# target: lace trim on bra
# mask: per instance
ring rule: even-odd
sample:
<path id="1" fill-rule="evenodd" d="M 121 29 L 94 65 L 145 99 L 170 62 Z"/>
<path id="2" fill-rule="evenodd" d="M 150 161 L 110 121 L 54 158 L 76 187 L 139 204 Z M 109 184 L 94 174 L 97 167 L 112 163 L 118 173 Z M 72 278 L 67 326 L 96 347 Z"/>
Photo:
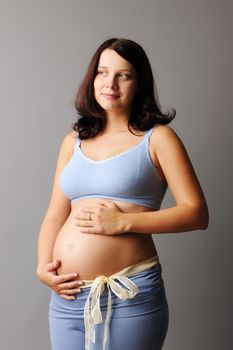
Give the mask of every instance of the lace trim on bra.
<path id="1" fill-rule="evenodd" d="M 81 141 L 79 137 L 77 137 L 77 141 L 75 145 L 75 150 L 77 150 L 82 157 L 86 160 L 92 163 L 103 163 L 109 161 L 113 159 L 121 156 L 130 152 L 134 150 L 146 142 L 148 143 L 148 136 L 152 130 L 147 130 L 145 133 L 143 138 L 139 143 L 134 146 L 133 146 L 126 150 L 115 155 L 102 160 L 95 160 L 91 158 L 90 158 L 83 153 L 80 147 Z"/>
<path id="2" fill-rule="evenodd" d="M 155 126 L 145 132 L 143 139 L 137 144 L 122 152 L 111 157 L 101 160 L 95 160 L 88 157 L 83 153 L 80 147 L 81 141 L 79 137 L 77 137 L 77 141 L 75 144 L 74 148 L 74 152 L 78 151 L 79 153 L 86 161 L 97 164 L 100 163 L 104 163 L 128 153 L 134 150 L 145 143 L 149 160 L 149 162 L 156 175 L 163 186 L 167 187 L 167 183 L 164 182 L 158 171 L 158 167 L 154 164 L 153 160 L 152 160 L 149 148 L 150 144 L 150 137 L 153 131 L 158 125 L 157 123 Z"/>

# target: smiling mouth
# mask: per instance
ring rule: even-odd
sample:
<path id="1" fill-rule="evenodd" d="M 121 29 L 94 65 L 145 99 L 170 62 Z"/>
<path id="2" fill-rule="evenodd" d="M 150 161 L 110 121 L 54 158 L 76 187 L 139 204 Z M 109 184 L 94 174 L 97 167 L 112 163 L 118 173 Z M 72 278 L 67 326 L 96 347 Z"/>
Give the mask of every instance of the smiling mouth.
<path id="1" fill-rule="evenodd" d="M 110 94 L 102 94 L 105 96 L 116 97 L 120 97 L 118 95 Z"/>
<path id="2" fill-rule="evenodd" d="M 115 100 L 116 99 L 120 97 L 117 95 L 103 94 L 104 98 L 109 99 Z"/>

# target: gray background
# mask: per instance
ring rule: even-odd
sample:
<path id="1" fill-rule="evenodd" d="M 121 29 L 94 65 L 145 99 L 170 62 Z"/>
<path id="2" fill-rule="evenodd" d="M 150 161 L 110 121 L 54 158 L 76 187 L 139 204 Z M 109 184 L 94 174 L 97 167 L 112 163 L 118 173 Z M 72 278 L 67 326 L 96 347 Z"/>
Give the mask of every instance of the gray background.
<path id="1" fill-rule="evenodd" d="M 161 104 L 165 109 L 174 106 L 177 110 L 177 116 L 171 125 L 185 144 L 207 199 L 210 212 L 210 223 L 207 230 L 173 234 L 153 235 L 159 251 L 170 309 L 170 322 L 164 350 L 232 350 L 232 224 L 232 146 L 229 139 L 232 134 L 232 50 L 230 34 L 232 30 L 232 1 L 191 0 L 131 1 L 99 1 L 23 0 L 19 1 L 1 0 L 0 5 L 0 77 L 1 154 L 0 239 L 0 267 L 1 271 L 0 302 L 0 349 L 45 350 L 50 349 L 47 317 L 49 297 L 49 290 L 37 280 L 36 275 L 38 232 L 49 202 L 57 154 L 62 140 L 76 117 L 73 101 L 77 89 L 91 56 L 103 41 L 113 36 L 130 38 L 141 44 L 147 53 L 151 63 L 158 89 Z M 168 190 L 162 207 L 169 207 L 175 204 Z"/>

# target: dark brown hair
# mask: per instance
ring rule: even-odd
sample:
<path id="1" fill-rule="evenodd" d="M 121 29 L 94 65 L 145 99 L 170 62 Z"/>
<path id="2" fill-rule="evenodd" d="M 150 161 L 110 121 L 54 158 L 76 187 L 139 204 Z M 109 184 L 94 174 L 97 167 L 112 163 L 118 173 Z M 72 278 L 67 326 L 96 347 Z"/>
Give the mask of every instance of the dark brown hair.
<path id="1" fill-rule="evenodd" d="M 114 50 L 134 67 L 137 73 L 138 84 L 138 88 L 133 101 L 130 116 L 128 122 L 128 129 L 130 125 L 136 130 L 145 131 L 153 127 L 157 124 L 169 124 L 175 117 L 177 111 L 173 108 L 167 113 L 162 112 L 158 97 L 157 90 L 155 95 L 155 83 L 151 67 L 147 55 L 141 46 L 135 42 L 131 40 L 123 38 L 111 38 L 101 44 L 94 54 L 90 62 L 85 75 L 78 90 L 75 101 L 75 107 L 78 113 L 78 120 L 72 126 L 73 130 L 77 131 L 80 139 L 93 137 L 104 130 L 106 123 L 106 111 L 96 102 L 94 95 L 94 81 L 96 76 L 100 55 L 106 48 Z"/>

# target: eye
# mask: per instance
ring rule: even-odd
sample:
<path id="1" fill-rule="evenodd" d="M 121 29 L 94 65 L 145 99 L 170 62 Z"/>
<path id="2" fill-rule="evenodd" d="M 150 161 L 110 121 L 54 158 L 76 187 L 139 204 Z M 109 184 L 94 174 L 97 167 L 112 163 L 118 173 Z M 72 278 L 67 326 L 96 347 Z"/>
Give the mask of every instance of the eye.
<path id="1" fill-rule="evenodd" d="M 126 79 L 129 79 L 130 77 L 128 74 L 124 73 L 118 73 L 118 76 L 122 77 Z M 108 73 L 105 71 L 97 71 L 97 74 L 100 75 L 105 76 L 103 75 Z"/>
<path id="2" fill-rule="evenodd" d="M 125 73 L 119 73 L 119 75 L 125 77 L 125 78 L 129 78 L 129 75 Z"/>
<path id="3" fill-rule="evenodd" d="M 98 72 L 96 73 L 101 75 L 107 72 L 102 71 L 97 71 Z"/>

